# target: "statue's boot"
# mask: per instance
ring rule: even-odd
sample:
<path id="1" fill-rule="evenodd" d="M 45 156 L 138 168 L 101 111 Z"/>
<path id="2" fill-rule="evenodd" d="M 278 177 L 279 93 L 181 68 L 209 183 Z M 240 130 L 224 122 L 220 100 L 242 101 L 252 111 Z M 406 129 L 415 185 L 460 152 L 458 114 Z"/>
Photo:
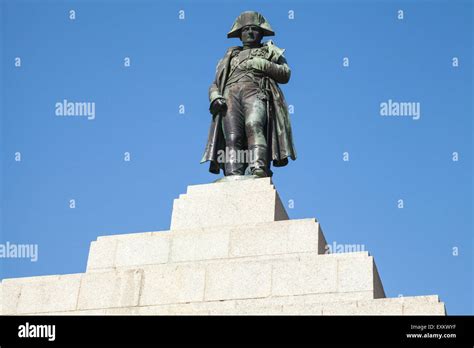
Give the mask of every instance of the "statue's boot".
<path id="1" fill-rule="evenodd" d="M 236 175 L 244 175 L 247 165 L 239 156 L 239 151 L 241 150 L 234 148 L 227 148 L 226 150 L 228 151 L 226 160 L 224 168 L 225 170 L 225 176 Z"/>
<path id="2" fill-rule="evenodd" d="M 267 152 L 266 145 L 253 145 L 250 150 L 251 151 L 250 158 L 250 164 L 249 166 L 252 174 L 261 177 L 265 177 L 270 176 L 267 170 L 267 158 L 266 160 Z"/>
<path id="3" fill-rule="evenodd" d="M 225 176 L 236 175 L 244 175 L 245 171 L 245 164 L 228 162 L 228 163 L 225 164 Z"/>
<path id="4" fill-rule="evenodd" d="M 257 168 L 252 171 L 252 175 L 254 175 L 258 177 L 266 177 L 268 176 L 265 170 L 264 170 L 260 168 Z"/>

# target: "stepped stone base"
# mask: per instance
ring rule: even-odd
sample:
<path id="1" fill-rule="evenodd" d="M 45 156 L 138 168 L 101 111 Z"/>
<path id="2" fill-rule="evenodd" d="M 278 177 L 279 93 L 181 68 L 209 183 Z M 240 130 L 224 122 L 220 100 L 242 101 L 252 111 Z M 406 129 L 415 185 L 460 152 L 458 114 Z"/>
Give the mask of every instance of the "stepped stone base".
<path id="1" fill-rule="evenodd" d="M 318 222 L 313 219 L 290 220 L 269 178 L 258 179 L 190 186 L 186 194 L 175 199 L 170 230 L 166 231 L 103 236 L 91 243 L 86 272 L 81 274 L 5 279 L 0 283 L 0 314 L 7 315 L 40 314 L 143 315 L 176 315 L 262 314 L 283 315 L 292 314 L 337 315 L 445 315 L 445 307 L 436 295 L 387 299 L 373 257 L 366 252 L 333 254 L 325 254 L 326 241 Z"/>

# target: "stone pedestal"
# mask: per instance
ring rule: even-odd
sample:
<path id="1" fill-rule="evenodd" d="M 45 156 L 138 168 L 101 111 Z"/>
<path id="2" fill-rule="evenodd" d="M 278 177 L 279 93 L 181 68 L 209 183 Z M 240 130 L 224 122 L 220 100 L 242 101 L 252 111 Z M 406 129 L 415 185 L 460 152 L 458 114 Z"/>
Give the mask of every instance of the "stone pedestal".
<path id="1" fill-rule="evenodd" d="M 165 231 L 103 236 L 92 242 L 85 274 L 5 279 L 0 284 L 1 314 L 204 314 L 254 314 L 377 315 L 445 315 L 445 307 L 436 295 L 387 299 L 372 255 L 365 252 L 325 254 L 326 241 L 319 224 L 315 219 L 290 220 L 270 179 L 257 179 L 189 186 L 187 192 L 174 201 L 170 230 Z"/>

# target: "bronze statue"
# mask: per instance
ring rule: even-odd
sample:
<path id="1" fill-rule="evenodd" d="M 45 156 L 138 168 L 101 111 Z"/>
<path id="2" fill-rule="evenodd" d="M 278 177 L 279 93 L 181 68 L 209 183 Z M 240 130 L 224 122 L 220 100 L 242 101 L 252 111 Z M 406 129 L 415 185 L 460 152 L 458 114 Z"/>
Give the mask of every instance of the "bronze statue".
<path id="1" fill-rule="evenodd" d="M 294 147 L 288 110 L 283 94 L 278 85 L 288 83 L 291 71 L 283 54 L 284 50 L 274 45 L 271 40 L 261 43 L 263 36 L 273 36 L 274 32 L 269 24 L 261 14 L 249 10 L 239 15 L 228 34 L 227 38 L 240 38 L 243 45 L 230 47 L 223 58 L 217 63 L 215 80 L 209 88 L 210 110 L 212 118 L 207 145 L 201 163 L 210 161 L 210 172 L 218 174 L 222 168 L 225 176 L 244 175 L 248 174 L 260 177 L 272 176 L 271 165 L 278 167 L 287 165 L 289 158 L 296 160 L 296 152 Z"/>

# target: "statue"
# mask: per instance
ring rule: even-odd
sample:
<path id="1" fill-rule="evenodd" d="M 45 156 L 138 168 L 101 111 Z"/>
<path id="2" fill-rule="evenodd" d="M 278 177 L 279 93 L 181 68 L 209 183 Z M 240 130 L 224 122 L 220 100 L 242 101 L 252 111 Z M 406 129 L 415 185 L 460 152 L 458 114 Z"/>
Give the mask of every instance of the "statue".
<path id="1" fill-rule="evenodd" d="M 242 46 L 230 47 L 223 58 L 217 64 L 215 78 L 209 89 L 210 111 L 212 119 L 207 143 L 201 163 L 210 161 L 210 172 L 217 174 L 223 169 L 225 177 L 248 175 L 255 177 L 263 177 L 272 176 L 271 166 L 280 167 L 288 164 L 288 158 L 296 159 L 288 110 L 283 94 L 278 84 L 285 84 L 290 80 L 291 71 L 283 54 L 284 50 L 276 46 L 271 40 L 261 43 L 263 36 L 274 36 L 274 31 L 264 17 L 257 12 L 247 11 L 239 15 L 228 34 L 227 38 L 240 38 Z"/>

